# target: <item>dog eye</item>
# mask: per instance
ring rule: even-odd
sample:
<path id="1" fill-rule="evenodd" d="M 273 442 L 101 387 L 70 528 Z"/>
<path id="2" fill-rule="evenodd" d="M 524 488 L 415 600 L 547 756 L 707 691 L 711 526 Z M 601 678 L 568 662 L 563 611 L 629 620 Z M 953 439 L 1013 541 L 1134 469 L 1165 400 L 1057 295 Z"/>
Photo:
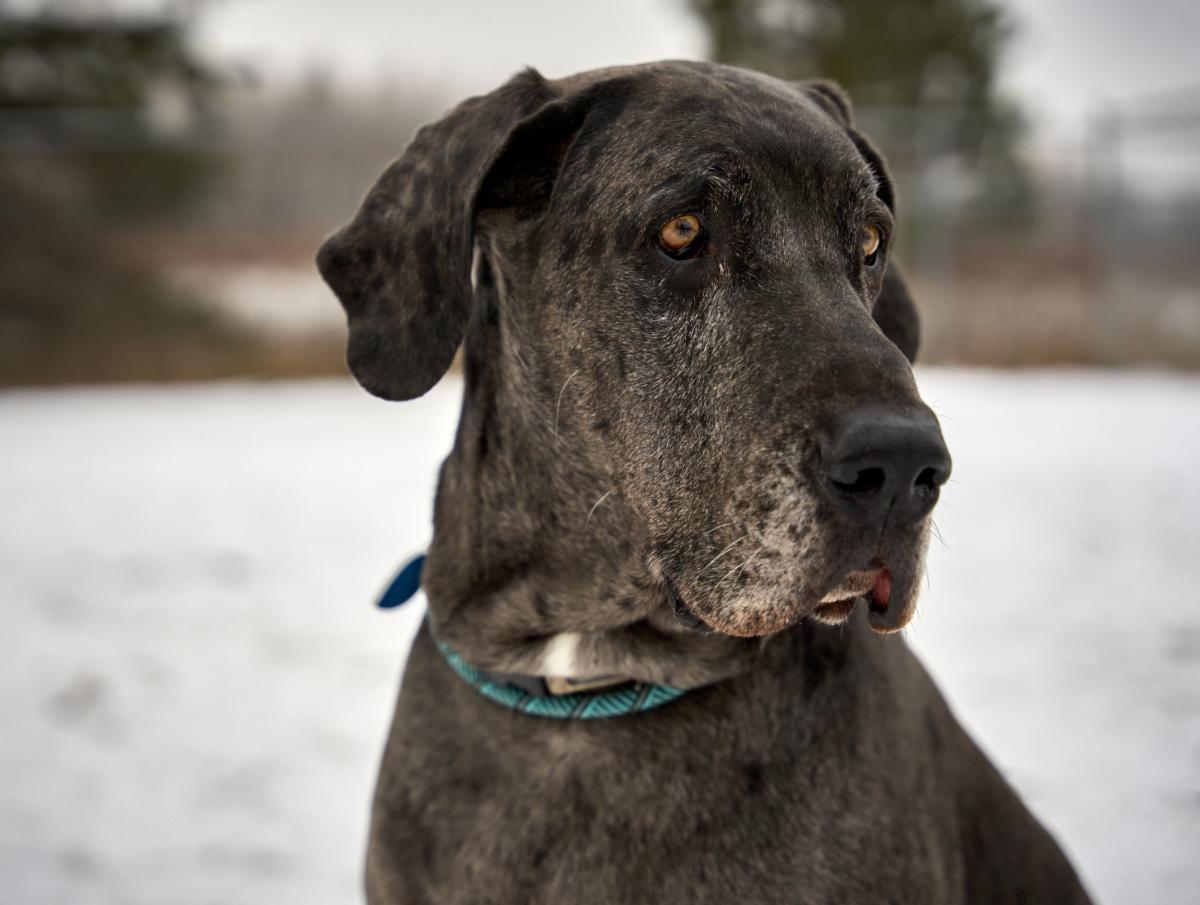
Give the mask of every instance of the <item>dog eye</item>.
<path id="1" fill-rule="evenodd" d="M 863 251 L 865 265 L 870 267 L 876 264 L 882 241 L 882 233 L 878 227 L 868 224 L 863 227 L 861 246 Z"/>
<path id="2" fill-rule="evenodd" d="M 694 214 L 685 214 L 672 219 L 662 226 L 658 235 L 658 242 L 663 251 L 674 258 L 687 258 L 698 252 L 702 244 L 700 240 L 703 230 L 701 220 Z"/>

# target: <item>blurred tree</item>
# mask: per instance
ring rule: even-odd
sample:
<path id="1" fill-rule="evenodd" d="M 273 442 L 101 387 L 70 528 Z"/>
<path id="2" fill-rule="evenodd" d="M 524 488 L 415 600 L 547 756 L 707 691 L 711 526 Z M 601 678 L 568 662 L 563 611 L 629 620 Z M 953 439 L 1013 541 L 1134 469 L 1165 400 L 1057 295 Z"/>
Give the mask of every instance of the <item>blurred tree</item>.
<path id="1" fill-rule="evenodd" d="M 180 296 L 144 257 L 134 254 L 128 231 L 177 223 L 201 199 L 220 171 L 217 155 L 196 138 L 213 123 L 211 101 L 221 80 L 193 54 L 186 39 L 186 20 L 172 13 L 140 18 L 112 18 L 63 4 L 20 14 L 0 0 L 0 383 L 191 376 L 205 372 L 206 362 L 245 354 L 246 340 Z"/>
<path id="2" fill-rule="evenodd" d="M 215 72 L 197 59 L 185 39 L 186 20 L 168 15 L 130 19 L 115 19 L 65 11 L 15 14 L 0 0 L 0 106 L 5 114 L 0 123 L 0 145 L 5 151 L 52 152 L 69 172 L 60 178 L 72 184 L 77 194 L 73 201 L 98 217 L 125 219 L 179 212 L 197 198 L 217 173 L 215 156 L 197 148 L 195 134 L 212 125 L 212 99 L 221 82 Z"/>
<path id="3" fill-rule="evenodd" d="M 981 176 L 981 189 L 989 196 L 987 208 L 1021 206 L 1027 198 L 1016 146 L 1022 128 L 1019 110 L 996 94 L 995 83 L 1000 54 L 1012 31 L 997 3 L 987 0 L 689 0 L 711 35 L 711 56 L 715 61 L 745 66 L 788 79 L 822 77 L 834 79 L 849 91 L 865 123 L 903 179 L 913 179 L 914 171 L 930 165 L 940 155 L 957 155 L 970 171 Z"/>

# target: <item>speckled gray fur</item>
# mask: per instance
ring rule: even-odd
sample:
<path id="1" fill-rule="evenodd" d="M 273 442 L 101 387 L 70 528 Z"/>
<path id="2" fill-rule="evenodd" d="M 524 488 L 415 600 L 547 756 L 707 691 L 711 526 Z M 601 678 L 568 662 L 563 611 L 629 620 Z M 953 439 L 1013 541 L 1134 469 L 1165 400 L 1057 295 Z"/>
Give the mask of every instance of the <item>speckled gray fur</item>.
<path id="1" fill-rule="evenodd" d="M 1079 903 L 1088 899 L 1057 846 L 965 734 L 899 635 L 917 601 L 929 522 L 866 535 L 839 521 L 815 486 L 819 444 L 840 412 L 874 403 L 932 416 L 919 398 L 909 363 L 917 349 L 917 315 L 894 263 L 865 269 L 858 243 L 865 216 L 891 229 L 892 188 L 880 157 L 854 127 L 848 99 L 830 83 L 786 83 L 726 66 L 673 62 L 590 72 L 552 82 L 529 70 L 426 127 L 372 189 L 353 221 L 324 244 L 318 264 L 350 316 L 349 366 L 367 389 L 390 400 L 413 398 L 434 385 L 463 341 L 466 384 L 458 437 L 440 475 L 425 585 L 430 612 L 409 659 L 371 816 L 367 887 L 371 905 L 477 903 Z M 552 637 L 576 633 L 573 665 L 580 675 L 616 673 L 698 689 L 660 711 L 579 724 L 527 717 L 486 700 L 452 673 L 433 647 L 432 632 L 477 666 L 509 672 L 539 672 Z M 894 582 L 888 614 L 856 612 L 841 626 L 820 625 L 813 613 L 849 572 L 885 562 Z M 703 214 L 709 238 L 703 258 L 674 262 L 653 241 L 663 221 L 689 211 Z M 669 585 L 698 629 L 681 624 L 668 603 Z"/>

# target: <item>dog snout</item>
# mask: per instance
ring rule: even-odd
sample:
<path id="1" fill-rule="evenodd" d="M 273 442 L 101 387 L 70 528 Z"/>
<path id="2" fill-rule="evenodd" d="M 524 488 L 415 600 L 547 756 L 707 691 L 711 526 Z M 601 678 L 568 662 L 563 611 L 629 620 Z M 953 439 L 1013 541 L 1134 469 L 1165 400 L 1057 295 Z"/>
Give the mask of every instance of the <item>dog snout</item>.
<path id="1" fill-rule="evenodd" d="M 936 419 L 929 410 L 895 409 L 871 407 L 856 410 L 838 419 L 827 441 L 821 444 L 822 483 L 824 492 L 843 516 L 860 525 L 881 525 L 885 519 L 891 524 L 913 524 L 928 515 L 950 473 L 951 461 Z"/>

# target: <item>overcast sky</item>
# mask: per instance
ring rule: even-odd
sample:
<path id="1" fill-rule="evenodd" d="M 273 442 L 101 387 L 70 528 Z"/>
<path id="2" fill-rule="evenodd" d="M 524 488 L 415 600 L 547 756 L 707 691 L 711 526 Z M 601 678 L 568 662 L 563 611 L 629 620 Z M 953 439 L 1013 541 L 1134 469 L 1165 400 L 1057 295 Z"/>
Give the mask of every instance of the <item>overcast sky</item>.
<path id="1" fill-rule="evenodd" d="M 249 64 L 268 81 L 295 76 L 318 65 L 345 82 L 375 82 L 384 74 L 446 82 L 450 95 L 488 89 L 525 64 L 552 76 L 613 63 L 705 55 L 705 36 L 681 0 L 608 0 L 598 3 L 561 0 L 259 0 L 193 0 L 199 11 L 197 39 L 202 50 L 220 60 Z M 1006 58 L 1001 84 L 1043 117 L 1074 116 L 1106 103 L 1182 87 L 1200 87 L 1200 68 L 1195 47 L 1200 31 L 1200 2 L 1193 0 L 1001 0 L 1020 30 Z M 156 8 L 164 0 L 75 0 L 75 4 L 93 9 L 102 3 L 119 9 Z M 39 0 L 17 0 L 18 5 L 36 4 Z"/>

